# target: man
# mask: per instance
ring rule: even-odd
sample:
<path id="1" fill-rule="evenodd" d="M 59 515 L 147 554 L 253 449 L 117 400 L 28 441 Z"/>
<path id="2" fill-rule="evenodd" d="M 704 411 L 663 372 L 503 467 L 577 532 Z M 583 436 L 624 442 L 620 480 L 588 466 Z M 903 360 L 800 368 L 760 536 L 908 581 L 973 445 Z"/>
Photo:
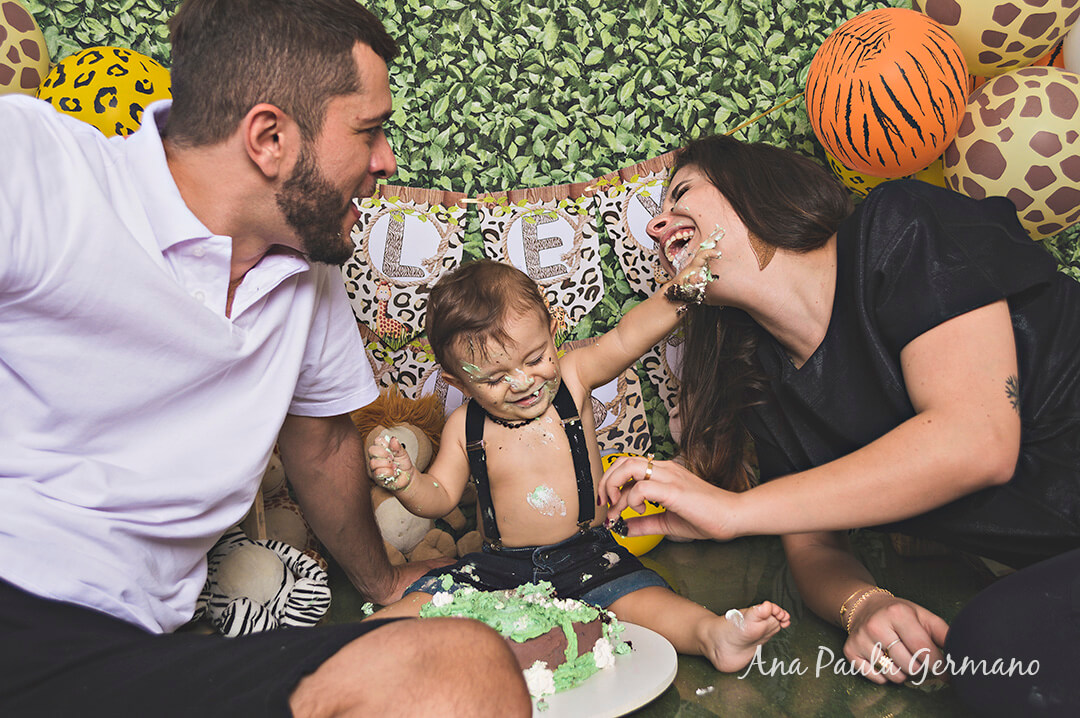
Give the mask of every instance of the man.
<path id="1" fill-rule="evenodd" d="M 249 508 L 275 440 L 293 487 L 314 530 L 362 593 L 379 604 L 393 600 L 428 566 L 390 567 L 369 504 L 362 443 L 347 414 L 378 394 L 336 267 L 351 254 L 352 197 L 371 195 L 376 180 L 394 174 L 396 161 L 381 128 L 392 110 L 386 63 L 397 51 L 380 22 L 353 0 L 187 0 L 171 22 L 173 101 L 148 107 L 141 130 L 127 140 L 107 140 L 94 129 L 27 97 L 0 99 L 0 152 L 8 166 L 0 180 L 0 481 L 0 715 L 229 716 L 362 714 L 518 715 L 531 709 L 520 672 L 504 641 L 484 626 L 459 619 L 370 623 L 273 632 L 235 639 L 173 632 L 189 619 L 205 576 L 205 553 Z"/>

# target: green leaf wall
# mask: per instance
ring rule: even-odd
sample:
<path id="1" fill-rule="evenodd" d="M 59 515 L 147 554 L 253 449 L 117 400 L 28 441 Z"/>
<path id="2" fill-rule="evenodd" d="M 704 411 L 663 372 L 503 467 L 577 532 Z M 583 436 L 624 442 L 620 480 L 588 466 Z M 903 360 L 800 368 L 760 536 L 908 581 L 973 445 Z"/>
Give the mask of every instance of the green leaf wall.
<path id="1" fill-rule="evenodd" d="M 402 54 L 390 69 L 396 108 L 387 133 L 400 161 L 395 184 L 477 193 L 587 181 L 681 146 L 688 137 L 729 130 L 801 93 L 812 56 L 829 33 L 844 21 L 866 10 L 887 6 L 910 7 L 908 0 L 643 0 L 375 0 L 368 4 L 400 42 Z M 54 62 L 87 46 L 106 45 L 132 48 L 170 65 L 166 22 L 178 0 L 22 0 L 41 26 Z M 742 139 L 768 141 L 825 160 L 799 100 L 739 130 Z M 607 329 L 639 298 L 630 294 L 610 251 L 603 262 L 608 296 L 574 333 L 586 337 Z M 1043 242 L 1068 272 L 1080 279 L 1080 226 Z M 643 383 L 661 453 L 666 447 L 666 419 L 650 386 Z"/>
<path id="2" fill-rule="evenodd" d="M 908 0 L 702 0 L 698 2 L 603 0 L 376 0 L 368 4 L 400 42 L 403 53 L 390 70 L 397 108 L 388 133 L 401 163 L 396 183 L 470 193 L 585 181 L 680 146 L 690 136 L 729 129 L 801 92 L 809 61 L 824 38 L 840 23 L 863 11 Z M 170 65 L 166 23 L 178 0 L 93 0 L 50 2 L 22 0 L 44 30 L 53 61 L 92 45 L 124 46 Z M 813 154 L 817 148 L 800 101 L 741 131 L 743 138 L 768 140 Z"/>

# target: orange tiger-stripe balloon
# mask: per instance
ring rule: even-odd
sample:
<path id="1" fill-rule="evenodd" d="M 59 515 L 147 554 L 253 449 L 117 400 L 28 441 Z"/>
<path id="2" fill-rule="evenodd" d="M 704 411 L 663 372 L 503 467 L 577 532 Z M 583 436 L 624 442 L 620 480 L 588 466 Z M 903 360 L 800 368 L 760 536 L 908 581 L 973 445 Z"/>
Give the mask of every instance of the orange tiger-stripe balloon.
<path id="1" fill-rule="evenodd" d="M 840 25 L 822 44 L 810 64 L 805 91 L 807 113 L 816 136 L 827 152 L 849 169 L 880 177 L 902 177 L 924 169 L 939 157 L 956 133 L 966 107 L 969 79 L 965 62 L 958 45 L 940 24 L 920 12 L 903 8 L 883 8 L 863 13 Z"/>

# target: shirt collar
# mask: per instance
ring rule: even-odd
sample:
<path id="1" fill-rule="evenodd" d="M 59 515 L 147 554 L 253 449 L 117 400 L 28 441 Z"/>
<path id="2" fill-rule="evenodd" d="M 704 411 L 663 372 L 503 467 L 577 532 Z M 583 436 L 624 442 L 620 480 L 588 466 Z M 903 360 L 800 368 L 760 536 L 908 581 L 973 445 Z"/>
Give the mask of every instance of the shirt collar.
<path id="1" fill-rule="evenodd" d="M 160 100 L 149 105 L 144 112 L 143 121 L 137 131 L 121 141 L 135 188 L 145 207 L 153 209 L 146 214 L 160 249 L 164 251 L 180 242 L 197 238 L 207 238 L 215 235 L 191 212 L 184 201 L 168 167 L 161 136 L 171 105 L 171 100 Z"/>
<path id="2" fill-rule="evenodd" d="M 161 137 L 171 106 L 171 99 L 157 101 L 149 105 L 144 112 L 142 124 L 138 130 L 126 138 L 120 139 L 135 186 L 135 190 L 145 207 L 154 209 L 146 215 L 160 250 L 164 252 L 177 244 L 191 240 L 210 238 L 215 236 L 192 212 L 185 203 L 169 169 Z M 270 253 L 258 264 L 273 266 L 275 272 L 284 276 L 309 269 L 310 265 L 305 257 L 293 252 Z"/>

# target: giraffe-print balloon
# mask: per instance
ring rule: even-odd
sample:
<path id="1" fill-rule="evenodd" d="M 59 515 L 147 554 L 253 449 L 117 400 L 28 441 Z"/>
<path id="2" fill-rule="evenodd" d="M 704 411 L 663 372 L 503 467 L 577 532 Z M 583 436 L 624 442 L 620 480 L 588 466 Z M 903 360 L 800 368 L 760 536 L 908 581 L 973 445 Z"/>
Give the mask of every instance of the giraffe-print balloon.
<path id="1" fill-rule="evenodd" d="M 962 51 L 970 73 L 976 76 L 993 76 L 1029 65 L 1047 53 L 1067 32 L 1080 16 L 1080 0 L 912 0 L 912 8 L 924 13 L 943 25 L 956 41 Z"/>
<path id="2" fill-rule="evenodd" d="M 33 96 L 50 69 L 50 59 L 43 34 L 33 17 L 20 3 L 13 0 L 3 0 L 0 4 L 0 94 L 19 93 Z"/>
<path id="3" fill-rule="evenodd" d="M 945 178 L 951 188 L 971 197 L 1005 196 L 1015 204 L 1021 222 L 1034 239 L 1041 239 L 1053 235 L 1080 220 L 1080 75 L 1054 67 L 1027 67 L 997 76 L 974 91 L 956 137 L 944 153 Z"/>

